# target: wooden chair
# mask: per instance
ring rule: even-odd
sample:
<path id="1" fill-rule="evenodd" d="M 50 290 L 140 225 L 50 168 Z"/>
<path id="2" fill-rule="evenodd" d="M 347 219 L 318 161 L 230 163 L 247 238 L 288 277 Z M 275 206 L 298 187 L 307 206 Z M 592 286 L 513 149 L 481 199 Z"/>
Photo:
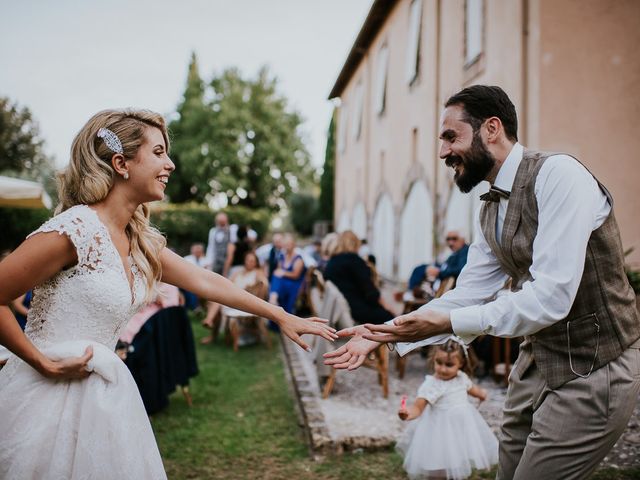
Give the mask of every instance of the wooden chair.
<path id="1" fill-rule="evenodd" d="M 236 353 L 239 349 L 239 341 L 242 330 L 241 326 L 245 329 L 253 330 L 267 346 L 268 350 L 272 348 L 271 339 L 266 324 L 265 320 L 261 317 L 238 310 L 226 307 L 222 307 L 221 313 L 223 325 L 226 325 L 226 333 L 225 337 L 229 339 Z"/>
<path id="2" fill-rule="evenodd" d="M 325 282 L 320 273 L 321 272 L 317 272 L 318 278 L 321 279 L 318 283 L 323 287 L 323 302 L 329 301 L 332 295 L 339 304 L 339 308 L 332 308 L 332 316 L 337 318 L 329 318 L 329 324 L 332 325 L 339 323 L 355 325 L 350 313 L 350 309 L 346 300 L 342 294 L 332 282 Z M 382 345 L 369 355 L 363 366 L 374 369 L 378 372 L 378 382 L 381 386 L 384 399 L 388 397 L 388 379 L 389 351 L 385 345 Z M 323 388 L 322 395 L 324 399 L 328 398 L 334 386 L 337 370 L 332 369 Z"/>
<path id="3" fill-rule="evenodd" d="M 455 277 L 447 277 L 441 281 L 440 285 L 435 294 L 434 298 L 438 298 L 448 291 L 454 288 L 456 280 Z M 403 357 L 398 355 L 396 359 L 396 369 L 398 373 L 399 378 L 403 379 L 405 372 L 407 359 L 406 355 Z M 403 312 L 404 313 L 409 313 L 414 310 L 427 303 L 427 301 L 412 310 Z M 417 350 L 412 351 L 415 352 L 419 352 L 418 348 Z"/>

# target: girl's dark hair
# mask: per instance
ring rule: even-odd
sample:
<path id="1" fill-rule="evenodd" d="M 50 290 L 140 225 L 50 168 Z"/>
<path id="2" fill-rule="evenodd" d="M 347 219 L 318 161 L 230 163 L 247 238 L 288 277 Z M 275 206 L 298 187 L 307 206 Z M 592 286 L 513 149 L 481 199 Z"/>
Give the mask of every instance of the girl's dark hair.
<path id="1" fill-rule="evenodd" d="M 477 363 L 477 358 L 471 347 L 469 347 L 466 356 L 463 346 L 453 339 L 449 339 L 444 344 L 434 345 L 430 347 L 429 353 L 427 359 L 427 366 L 430 372 L 434 371 L 435 357 L 438 352 L 441 351 L 446 352 L 448 356 L 453 355 L 457 355 L 462 363 L 461 369 L 469 376 L 473 376 Z"/>

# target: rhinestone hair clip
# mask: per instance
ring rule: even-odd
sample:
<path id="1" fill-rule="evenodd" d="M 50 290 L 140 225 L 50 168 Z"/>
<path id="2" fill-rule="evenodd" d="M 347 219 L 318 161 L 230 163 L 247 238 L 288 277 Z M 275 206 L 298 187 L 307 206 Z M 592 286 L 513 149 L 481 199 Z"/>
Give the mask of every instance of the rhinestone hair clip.
<path id="1" fill-rule="evenodd" d="M 120 140 L 116 134 L 112 131 L 106 128 L 100 128 L 97 134 L 98 137 L 103 139 L 106 145 L 109 149 L 115 153 L 123 154 L 123 148 Z"/>

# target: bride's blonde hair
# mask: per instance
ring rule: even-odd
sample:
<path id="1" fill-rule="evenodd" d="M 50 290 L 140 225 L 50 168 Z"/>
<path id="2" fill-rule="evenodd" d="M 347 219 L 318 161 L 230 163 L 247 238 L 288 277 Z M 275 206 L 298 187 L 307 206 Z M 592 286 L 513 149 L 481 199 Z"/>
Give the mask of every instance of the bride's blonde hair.
<path id="1" fill-rule="evenodd" d="M 112 188 L 116 174 L 111 162 L 114 153 L 98 135 L 100 128 L 107 128 L 116 134 L 121 141 L 124 158 L 131 161 L 144 141 L 145 130 L 150 127 L 159 129 L 162 133 L 168 152 L 169 141 L 166 123 L 160 114 L 146 110 L 105 110 L 97 113 L 84 125 L 73 141 L 70 162 L 66 169 L 58 175 L 58 191 L 60 203 L 56 209 L 57 214 L 73 206 L 81 204 L 90 205 L 103 200 Z M 126 227 L 126 233 L 129 239 L 133 260 L 146 279 L 147 287 L 146 301 L 152 299 L 161 276 L 160 252 L 166 246 L 166 240 L 158 230 L 149 224 L 150 210 L 146 204 L 140 204 Z"/>

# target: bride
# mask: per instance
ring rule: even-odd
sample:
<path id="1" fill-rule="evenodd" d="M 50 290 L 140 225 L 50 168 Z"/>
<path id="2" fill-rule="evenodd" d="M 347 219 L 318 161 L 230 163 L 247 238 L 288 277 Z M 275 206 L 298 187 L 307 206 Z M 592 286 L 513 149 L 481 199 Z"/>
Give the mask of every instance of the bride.
<path id="1" fill-rule="evenodd" d="M 173 284 L 206 299 L 269 318 L 278 324 L 282 332 L 305 349 L 309 349 L 299 335 L 309 333 L 335 339 L 334 331 L 317 318 L 303 320 L 240 289 L 221 276 L 194 266 L 166 248 L 163 236 L 149 224 L 147 202 L 162 199 L 174 165 L 168 155 L 169 142 L 165 122 L 158 113 L 134 110 L 105 110 L 92 117 L 76 136 L 72 146 L 70 164 L 60 178 L 60 212 L 28 237 L 23 244 L 0 264 L 0 343 L 15 353 L 0 373 L 0 479 L 98 479 L 107 478 L 160 479 L 166 477 L 153 433 L 134 380 L 113 351 L 121 329 L 141 305 L 153 297 L 157 281 Z M 7 304 L 35 286 L 35 292 L 24 334 Z"/>

